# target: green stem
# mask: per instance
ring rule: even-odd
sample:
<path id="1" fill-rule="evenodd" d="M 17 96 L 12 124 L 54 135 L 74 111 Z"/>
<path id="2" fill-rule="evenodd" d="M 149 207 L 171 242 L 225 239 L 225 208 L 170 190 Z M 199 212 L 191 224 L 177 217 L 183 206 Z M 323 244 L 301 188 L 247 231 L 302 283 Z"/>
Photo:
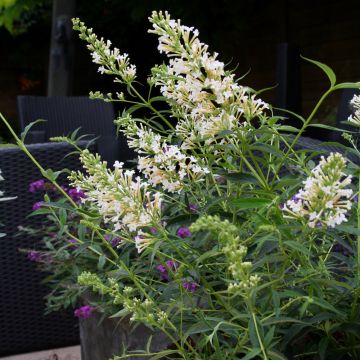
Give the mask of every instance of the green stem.
<path id="1" fill-rule="evenodd" d="M 306 120 L 296 136 L 295 137 L 287 151 L 280 162 L 280 163 L 277 169 L 277 173 L 280 171 L 281 167 L 285 162 L 286 161 L 288 156 L 292 151 L 298 140 L 306 129 L 312 120 L 314 116 L 325 99 L 334 89 L 332 87 L 326 91 L 322 96 L 314 108 L 309 116 Z M 274 183 L 275 179 L 275 177 L 273 181 Z"/>
<path id="2" fill-rule="evenodd" d="M 3 122 L 6 126 L 12 135 L 20 149 L 23 150 L 40 171 L 42 175 L 52 183 L 64 196 L 71 204 L 76 210 L 78 207 L 77 205 L 72 199 L 57 182 L 48 176 L 45 170 L 28 150 L 23 142 L 17 135 L 3 115 L 0 112 L 0 117 Z"/>
<path id="3" fill-rule="evenodd" d="M 255 329 L 259 343 L 261 350 L 263 354 L 265 360 L 268 360 L 267 354 L 263 344 L 262 341 L 258 328 L 256 318 L 254 313 L 251 309 L 252 320 L 253 318 Z"/>
<path id="4" fill-rule="evenodd" d="M 170 122 L 157 110 L 151 105 L 151 103 L 146 100 L 135 88 L 130 82 L 128 85 L 131 89 L 142 102 L 152 111 L 160 118 L 161 118 L 164 122 L 170 129 L 174 130 L 174 128 Z"/>

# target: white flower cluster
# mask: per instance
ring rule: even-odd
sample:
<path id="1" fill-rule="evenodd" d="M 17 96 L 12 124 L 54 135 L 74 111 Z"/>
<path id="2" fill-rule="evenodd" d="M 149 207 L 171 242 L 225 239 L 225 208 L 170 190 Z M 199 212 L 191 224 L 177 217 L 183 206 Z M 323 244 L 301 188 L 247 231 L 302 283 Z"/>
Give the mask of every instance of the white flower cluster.
<path id="1" fill-rule="evenodd" d="M 79 32 L 79 38 L 88 42 L 87 48 L 92 52 L 92 58 L 94 63 L 100 65 L 98 71 L 102 74 L 108 74 L 117 76 L 115 81 L 123 83 L 128 83 L 134 80 L 136 76 L 136 66 L 130 63 L 129 56 L 125 53 L 121 54 L 118 48 L 111 49 L 111 41 L 102 39 L 98 39 L 91 28 L 87 28 L 84 23 L 80 21 L 81 20 L 77 18 L 73 20 L 73 28 Z"/>
<path id="2" fill-rule="evenodd" d="M 351 106 L 352 104 L 355 110 L 354 114 L 350 115 L 347 120 L 353 125 L 358 126 L 360 126 L 360 95 L 354 95 L 354 96 L 350 102 Z"/>
<path id="3" fill-rule="evenodd" d="M 193 156 L 188 156 L 182 152 L 177 145 L 168 145 L 164 142 L 161 149 L 153 156 L 138 157 L 138 168 L 145 176 L 151 185 L 161 185 L 165 191 L 176 192 L 181 191 L 184 185 L 184 179 L 187 178 L 193 182 L 200 180 L 205 174 L 209 173 L 209 170 L 205 167 L 199 166 L 197 159 Z"/>
<path id="4" fill-rule="evenodd" d="M 122 132 L 128 137 L 128 145 L 140 154 L 146 154 L 146 156 L 138 156 L 138 170 L 147 178 L 149 183 L 155 186 L 160 185 L 165 191 L 172 192 L 177 192 L 182 190 L 184 186 L 184 180 L 188 179 L 193 182 L 198 181 L 205 175 L 209 173 L 208 168 L 199 164 L 199 160 L 193 156 L 186 155 L 178 145 L 169 145 L 160 135 L 155 133 L 150 128 L 145 128 L 142 124 L 137 125 L 130 115 L 123 115 L 118 122 L 123 128 Z"/>
<path id="5" fill-rule="evenodd" d="M 252 95 L 249 89 L 236 83 L 234 75 L 225 71 L 223 62 L 217 60 L 218 53 L 210 54 L 208 50 L 208 46 L 200 42 L 197 29 L 181 25 L 179 21 L 172 20 L 167 12 L 153 12 L 150 21 L 153 25 L 153 30 L 148 31 L 159 36 L 159 50 L 166 53 L 171 58 L 168 66 L 164 65 L 153 68 L 151 81 L 160 86 L 161 93 L 168 101 L 179 120 L 176 128 L 177 132 L 184 140 L 184 146 L 191 147 L 192 142 L 206 140 L 210 143 L 214 140 L 214 136 L 225 130 L 232 130 L 236 127 L 244 125 L 244 119 L 249 122 L 254 118 L 263 114 L 265 109 L 269 108 L 268 104 Z"/>
<path id="6" fill-rule="evenodd" d="M 353 190 L 345 188 L 351 184 L 351 175 L 347 176 L 344 172 L 346 161 L 342 155 L 338 153 L 331 153 L 326 159 L 322 157 L 320 162 L 312 171 L 311 176 L 304 181 L 304 187 L 286 203 L 283 210 L 288 218 L 299 218 L 304 219 L 311 228 L 324 226 L 333 227 L 347 221 L 346 214 L 352 207 L 351 199 Z"/>
<path id="7" fill-rule="evenodd" d="M 134 171 L 124 170 L 121 163 L 115 162 L 113 171 L 107 168 L 106 162 L 101 162 L 98 155 L 94 156 L 88 150 L 84 150 L 81 154 L 80 159 L 88 175 L 86 176 L 79 172 L 73 172 L 69 178 L 72 182 L 72 185 L 82 189 L 87 196 L 82 201 L 88 201 L 96 205 L 105 222 L 113 225 L 115 231 L 122 230 L 132 232 L 138 231 L 145 227 L 149 227 L 160 224 L 161 208 L 161 195 L 157 192 L 153 194 L 148 191 L 148 184 L 140 180 L 140 176 L 133 179 L 134 175 Z"/>

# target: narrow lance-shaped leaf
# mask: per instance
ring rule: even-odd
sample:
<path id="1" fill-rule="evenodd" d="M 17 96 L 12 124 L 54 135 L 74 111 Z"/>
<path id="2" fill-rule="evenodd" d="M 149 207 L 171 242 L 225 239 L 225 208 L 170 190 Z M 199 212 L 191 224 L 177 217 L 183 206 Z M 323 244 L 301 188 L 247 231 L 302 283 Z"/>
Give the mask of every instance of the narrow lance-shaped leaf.
<path id="1" fill-rule="evenodd" d="M 332 87 L 334 87 L 336 83 L 336 76 L 333 70 L 327 65 L 317 61 L 301 56 L 301 58 L 317 66 L 321 69 L 322 69 L 324 73 L 328 76 L 331 86 Z"/>

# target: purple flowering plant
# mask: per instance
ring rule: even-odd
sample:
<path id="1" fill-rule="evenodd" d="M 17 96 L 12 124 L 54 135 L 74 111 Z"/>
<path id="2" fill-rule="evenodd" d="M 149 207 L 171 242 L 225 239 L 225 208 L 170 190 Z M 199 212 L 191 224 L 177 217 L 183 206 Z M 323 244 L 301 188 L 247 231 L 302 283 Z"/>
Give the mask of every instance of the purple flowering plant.
<path id="1" fill-rule="evenodd" d="M 130 61 L 129 56 L 97 36 L 78 19 L 73 20 L 74 28 L 86 42 L 100 73 L 113 76 L 129 93 L 104 94 L 97 92 L 89 94 L 93 98 L 124 103 L 124 111 L 114 122 L 137 154 L 136 171 L 117 160 L 112 168 L 97 155 L 78 148 L 84 172 L 71 172 L 69 179 L 73 191 L 62 187 L 53 178 L 51 182 L 63 195 L 54 202 L 44 198 L 45 203 L 35 214 L 48 216 L 52 224 L 45 242 L 50 249 L 52 272 L 61 292 L 67 286 L 78 295 L 87 292 L 95 298 L 88 307 L 76 309 L 76 316 L 87 318 L 92 308 L 136 325 L 143 323 L 153 331 L 163 333 L 170 342 L 153 354 L 145 343 L 141 356 L 184 359 L 263 359 L 267 360 L 301 358 L 359 358 L 360 290 L 360 246 L 358 193 L 360 153 L 353 133 L 344 132 L 348 145 L 330 146 L 304 137 L 305 130 L 315 125 L 314 118 L 319 108 L 331 93 L 344 88 L 359 89 L 360 83 L 337 83 L 335 74 L 327 65 L 308 59 L 304 59 L 324 72 L 329 82 L 328 89 L 307 117 L 282 110 L 282 114 L 289 114 L 298 118 L 302 124 L 298 129 L 261 98 L 262 94 L 245 85 L 245 80 L 227 68 L 218 55 L 199 39 L 199 32 L 170 17 L 167 12 L 152 12 L 150 32 L 158 36 L 158 50 L 167 57 L 167 62 L 151 69 L 149 93 L 145 98 L 136 81 L 136 67 Z M 347 120 L 349 125 L 360 127 L 360 97 L 355 95 L 351 102 L 354 112 Z M 154 106 L 162 100 L 161 111 Z M 140 118 L 144 112 L 149 111 L 149 117 Z M 43 186 L 37 182 L 31 189 Z M 60 138 L 71 143 L 73 139 Z"/>
<path id="2" fill-rule="evenodd" d="M 42 238 L 42 243 L 34 249 L 19 249 L 27 255 L 27 260 L 36 263 L 40 270 L 51 274 L 46 281 L 49 285 L 50 291 L 47 297 L 47 311 L 49 312 L 75 306 L 84 300 L 84 288 L 78 285 L 77 278 L 79 271 L 90 270 L 96 270 L 99 274 L 108 270 L 108 266 L 95 257 L 89 247 L 96 246 L 98 250 L 104 247 L 103 252 L 112 251 L 121 245 L 121 238 L 115 236 L 110 233 L 103 236 L 103 240 L 99 239 L 86 225 L 80 223 L 79 213 L 66 206 L 67 198 L 47 180 L 34 180 L 29 186 L 28 191 L 38 198 L 43 198 L 43 200 L 34 202 L 30 216 L 39 216 L 43 219 L 41 227 L 22 227 L 18 235 Z M 81 200 L 85 198 L 84 192 L 79 189 L 63 185 L 59 186 L 82 211 L 86 211 L 87 205 Z M 94 309 L 89 305 L 74 310 L 74 315 L 83 318 L 89 318 Z"/>

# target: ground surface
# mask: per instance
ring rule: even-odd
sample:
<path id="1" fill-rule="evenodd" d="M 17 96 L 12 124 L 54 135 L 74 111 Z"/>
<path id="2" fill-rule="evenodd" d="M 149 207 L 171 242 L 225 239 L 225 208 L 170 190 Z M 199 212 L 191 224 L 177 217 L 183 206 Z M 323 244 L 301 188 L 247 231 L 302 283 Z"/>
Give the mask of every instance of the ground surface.
<path id="1" fill-rule="evenodd" d="M 81 360 L 81 355 L 80 346 L 69 347 L 65 348 L 49 350 L 44 351 L 25 354 L 17 355 L 6 357 L 0 358 L 0 360 Z"/>

